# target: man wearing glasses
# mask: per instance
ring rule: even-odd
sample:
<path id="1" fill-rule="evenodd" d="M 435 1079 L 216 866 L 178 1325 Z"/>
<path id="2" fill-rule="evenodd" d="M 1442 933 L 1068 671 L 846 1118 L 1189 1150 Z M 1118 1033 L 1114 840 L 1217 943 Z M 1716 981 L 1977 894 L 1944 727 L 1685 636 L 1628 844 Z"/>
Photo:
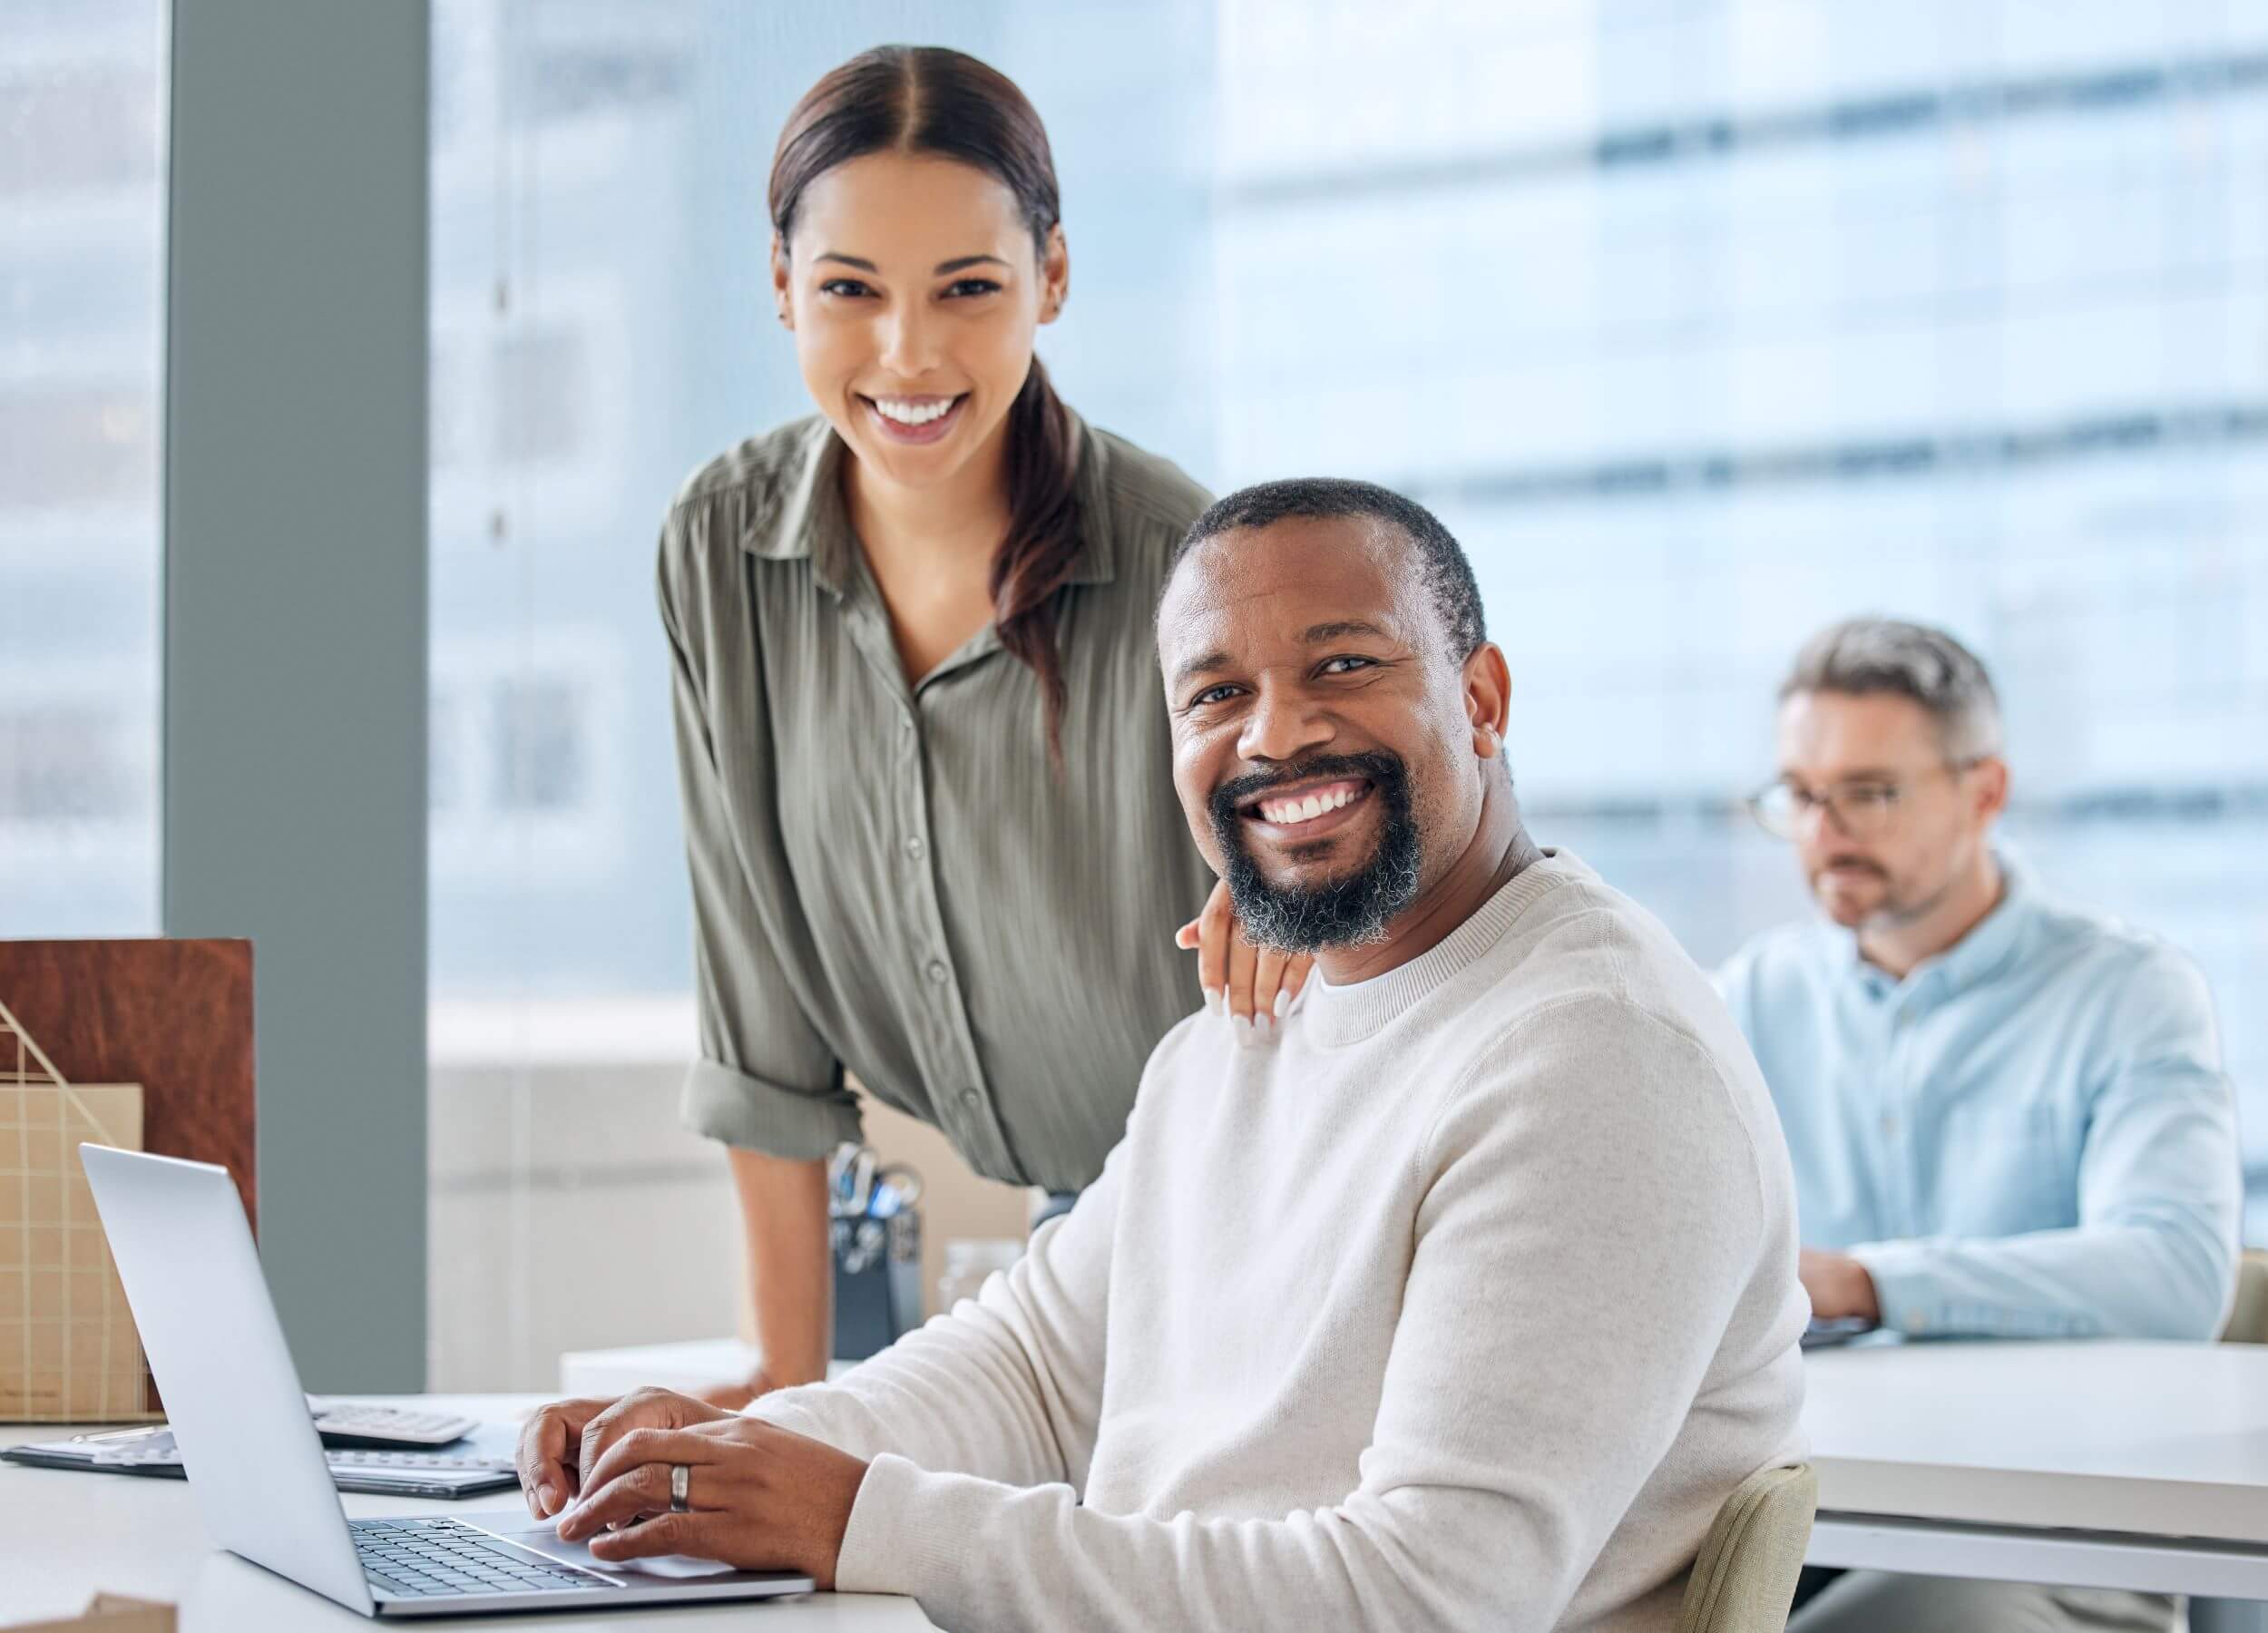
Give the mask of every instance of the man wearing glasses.
<path id="1" fill-rule="evenodd" d="M 1767 933 L 1732 958 L 1717 982 L 1758 1059 L 1784 1126 L 1796 1177 L 1802 1278 L 1818 1320 L 1881 1326 L 1911 1335 L 2214 1337 L 2233 1292 L 2242 1190 L 2233 1106 L 2206 985 L 2187 958 L 2156 939 L 2043 897 L 1990 842 L 2009 790 L 1997 696 L 1982 664 L 1949 635 L 1909 623 L 1868 620 L 1834 625 L 1808 642 L 1781 689 L 1776 735 L 1780 776 L 1751 801 L 1762 826 L 1794 844 L 1804 876 L 1829 921 Z M 2173 1607 L 2162 1598 L 1850 1574 L 1798 1613 L 1795 1628 L 1991 1625 L 2166 1628 Z"/>

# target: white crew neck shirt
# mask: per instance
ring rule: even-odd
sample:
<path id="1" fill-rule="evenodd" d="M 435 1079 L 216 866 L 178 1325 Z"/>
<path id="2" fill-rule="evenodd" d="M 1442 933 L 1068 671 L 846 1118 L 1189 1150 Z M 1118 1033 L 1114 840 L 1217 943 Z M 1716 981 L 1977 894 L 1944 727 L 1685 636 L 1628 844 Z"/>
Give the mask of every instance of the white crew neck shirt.
<path id="1" fill-rule="evenodd" d="M 1224 1020 L 1200 1012 L 1169 1032 L 1149 1063 L 1126 1137 L 1070 1215 L 1043 1228 L 1017 1268 L 839 1382 L 764 1397 L 750 1412 L 871 1460 L 841 1550 L 840 1588 L 909 1593 L 945 1628 L 1672 1628 L 1689 1563 L 1724 1499 L 1755 1469 L 1800 1460 L 1802 1294 L 1788 1160 L 1760 1074 L 1723 1004 L 1664 928 L 1566 853 L 1524 869 L 1437 947 L 1376 979 L 1340 988 L 1315 981 L 1273 1044 L 1237 1048 Z"/>

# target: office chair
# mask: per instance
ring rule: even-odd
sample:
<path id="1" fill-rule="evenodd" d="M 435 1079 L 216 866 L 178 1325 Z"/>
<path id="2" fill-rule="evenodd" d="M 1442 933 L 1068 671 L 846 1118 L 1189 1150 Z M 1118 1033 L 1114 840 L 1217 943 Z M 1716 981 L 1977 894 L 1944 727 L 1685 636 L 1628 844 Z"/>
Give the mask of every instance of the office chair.
<path id="1" fill-rule="evenodd" d="M 1742 1483 L 1722 1507 L 1699 1550 L 1682 1601 L 1678 1633 L 1783 1633 L 1808 1545 L 1817 1501 L 1817 1479 L 1808 1464 L 1762 1470 Z"/>
<path id="2" fill-rule="evenodd" d="M 2247 1248 L 2240 1257 L 2234 1302 L 2222 1336 L 2222 1342 L 2268 1345 L 2268 1249 Z"/>

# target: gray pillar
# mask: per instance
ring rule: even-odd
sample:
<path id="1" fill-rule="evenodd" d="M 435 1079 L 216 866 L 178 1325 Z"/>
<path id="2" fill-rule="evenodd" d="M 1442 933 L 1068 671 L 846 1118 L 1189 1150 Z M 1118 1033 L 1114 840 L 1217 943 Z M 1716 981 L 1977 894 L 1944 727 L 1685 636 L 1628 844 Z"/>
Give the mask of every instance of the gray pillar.
<path id="1" fill-rule="evenodd" d="M 170 935 L 248 935 L 255 944 L 261 1255 L 307 1387 L 319 1391 L 416 1390 L 425 1375 L 425 928 L 427 10 L 420 0 L 175 0 L 171 42 L 164 480 L 163 926 Z"/>
<path id="2" fill-rule="evenodd" d="M 2189 1633 L 2268 1633 L 2268 1603 L 2219 1599 L 2192 1599 L 2189 1608 Z"/>

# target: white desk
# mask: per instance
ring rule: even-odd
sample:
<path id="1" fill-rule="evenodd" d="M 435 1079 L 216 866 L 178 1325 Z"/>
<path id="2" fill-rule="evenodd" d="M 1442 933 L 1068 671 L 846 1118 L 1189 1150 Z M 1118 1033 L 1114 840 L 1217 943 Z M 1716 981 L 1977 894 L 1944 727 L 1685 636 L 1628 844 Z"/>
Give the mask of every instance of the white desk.
<path id="1" fill-rule="evenodd" d="M 2100 1341 L 2085 1343 L 1925 1344 L 1818 1351 L 1808 1357 L 1806 1423 L 1820 1484 L 1820 1513 L 1808 1559 L 1813 1564 L 2268 1600 L 2268 1347 Z"/>
<path id="2" fill-rule="evenodd" d="M 2098 1344 L 1920 1345 L 1823 1351 L 1809 1356 L 1806 1419 L 1822 1491 L 1810 1560 L 1816 1564 L 2268 1600 L 2268 1346 Z M 76 1611 L 97 1587 L 181 1604 L 185 1633 L 233 1633 L 244 1628 L 368 1625 L 340 1608 L 210 1547 L 183 1482 L 0 1466 L 0 1624 Z M 932 1626 L 909 1599 L 818 1595 L 750 1604 L 540 1618 L 530 1629 L 742 1625 L 785 1633 L 919 1633 Z M 503 1494 L 460 1505 L 349 1494 L 349 1513 L 469 1512 L 510 1502 Z M 440 1397 L 440 1403 L 491 1419 L 508 1416 L 537 1397 Z M 0 1425 L 0 1442 L 54 1437 L 56 1431 Z"/>
<path id="3" fill-rule="evenodd" d="M 1821 1512 L 1809 1557 L 1816 1564 L 2268 1600 L 2268 1346 L 2099 1343 L 1866 1345 L 1811 1354 L 1805 1420 L 1821 1482 Z M 753 1354 L 733 1339 L 562 1356 L 565 1393 L 611 1393 L 644 1377 L 699 1384 L 748 1372 Z"/>
<path id="4" fill-rule="evenodd" d="M 929 1633 L 933 1626 L 912 1600 L 894 1597 L 817 1594 L 713 1606 L 650 1607 L 597 1613 L 551 1613 L 523 1618 L 443 1618 L 431 1622 L 375 1624 L 296 1585 L 214 1548 L 203 1530 L 186 1481 L 28 1468 L 0 1462 L 0 1628 L 44 1617 L 76 1615 L 97 1588 L 178 1604 L 182 1633 L 246 1633 L 249 1629 L 477 1625 L 489 1630 L 601 1629 L 738 1628 L 748 1633 Z M 515 1493 L 505 1492 L 454 1503 L 347 1493 L 346 1511 L 356 1518 L 405 1512 L 468 1515 L 521 1502 Z M 492 1420 L 507 1419 L 539 1397 L 428 1397 L 437 1406 Z M 71 1431 L 44 1426 L 0 1425 L 0 1443 L 60 1438 Z"/>

